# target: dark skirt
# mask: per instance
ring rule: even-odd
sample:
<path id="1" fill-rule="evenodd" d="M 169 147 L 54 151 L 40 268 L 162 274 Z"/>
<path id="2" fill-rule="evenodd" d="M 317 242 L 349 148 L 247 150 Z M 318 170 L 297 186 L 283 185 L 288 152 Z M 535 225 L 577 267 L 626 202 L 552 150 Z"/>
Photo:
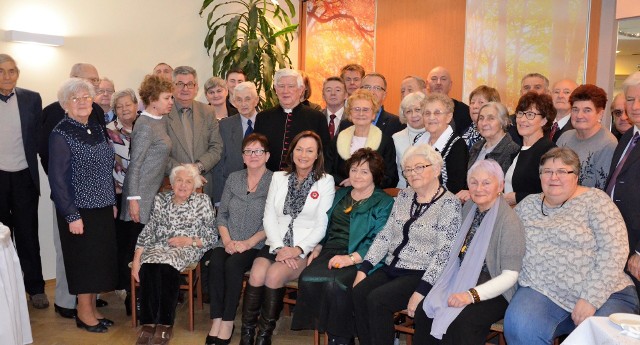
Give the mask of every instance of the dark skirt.
<path id="1" fill-rule="evenodd" d="M 62 215 L 58 214 L 58 224 L 60 235 L 60 239 L 69 289 L 69 293 L 73 295 L 113 291 L 117 284 L 117 250 L 113 211 L 113 206 L 96 209 L 78 209 L 84 225 L 84 233 L 80 235 L 71 234 L 67 223 Z"/>
<path id="2" fill-rule="evenodd" d="M 266 245 L 264 247 L 260 249 L 256 256 L 256 258 L 260 257 L 272 261 L 270 262 L 275 262 L 276 260 L 276 255 L 270 253 L 270 246 Z"/>
<path id="3" fill-rule="evenodd" d="M 323 248 L 320 254 L 300 275 L 298 284 L 299 288 L 296 306 L 291 328 L 295 330 L 306 329 L 316 329 L 322 332 L 327 332 L 332 335 L 349 338 L 355 336 L 354 311 L 352 297 L 352 287 L 358 268 L 354 265 L 338 269 L 328 269 L 328 262 L 334 255 L 347 255 L 346 248 L 341 249 Z"/>

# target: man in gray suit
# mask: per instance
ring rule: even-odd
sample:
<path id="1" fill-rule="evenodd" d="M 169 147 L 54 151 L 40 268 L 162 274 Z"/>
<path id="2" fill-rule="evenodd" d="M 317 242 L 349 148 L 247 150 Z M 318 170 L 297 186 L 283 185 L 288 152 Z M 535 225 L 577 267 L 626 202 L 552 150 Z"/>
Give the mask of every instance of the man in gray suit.
<path id="1" fill-rule="evenodd" d="M 168 116 L 168 134 L 172 141 L 172 147 L 166 172 L 167 176 L 175 166 L 185 163 L 191 163 L 196 165 L 202 175 L 208 182 L 203 189 L 206 194 L 213 196 L 213 168 L 220 160 L 223 144 L 219 131 L 218 122 L 211 107 L 203 103 L 194 100 L 198 90 L 198 82 L 196 70 L 188 66 L 179 66 L 173 70 L 174 94 L 174 105 Z"/>
<path id="2" fill-rule="evenodd" d="M 220 201 L 226 180 L 231 173 L 244 169 L 244 165 L 241 151 L 243 138 L 253 132 L 257 113 L 256 108 L 259 102 L 259 98 L 255 84 L 251 82 L 243 82 L 236 85 L 233 98 L 233 102 L 237 107 L 239 113 L 223 119 L 219 122 L 220 132 L 224 145 L 222 156 L 220 160 L 214 169 L 214 193 L 213 199 L 214 203 L 219 203 Z"/>

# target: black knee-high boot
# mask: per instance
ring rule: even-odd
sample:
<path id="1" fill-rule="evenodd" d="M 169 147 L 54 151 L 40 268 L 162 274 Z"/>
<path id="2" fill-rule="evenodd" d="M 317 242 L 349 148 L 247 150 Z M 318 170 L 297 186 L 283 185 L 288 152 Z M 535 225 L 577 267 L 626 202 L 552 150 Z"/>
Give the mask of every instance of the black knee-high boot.
<path id="1" fill-rule="evenodd" d="M 242 321 L 240 345 L 254 345 L 255 331 L 262 301 L 264 286 L 254 287 L 247 283 L 244 292 L 242 312 Z"/>
<path id="2" fill-rule="evenodd" d="M 283 298 L 285 294 L 285 288 L 272 289 L 267 287 L 265 287 L 264 297 L 262 307 L 258 324 L 259 330 L 256 340 L 255 345 L 271 345 L 271 338 L 282 309 L 283 307 Z"/>

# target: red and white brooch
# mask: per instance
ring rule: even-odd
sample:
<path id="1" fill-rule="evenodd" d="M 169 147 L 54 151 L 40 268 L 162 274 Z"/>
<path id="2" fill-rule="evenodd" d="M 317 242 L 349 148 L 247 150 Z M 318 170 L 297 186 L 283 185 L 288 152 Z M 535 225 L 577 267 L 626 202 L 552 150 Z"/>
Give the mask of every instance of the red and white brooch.
<path id="1" fill-rule="evenodd" d="M 317 199 L 319 197 L 319 193 L 317 191 L 313 191 L 312 193 L 311 191 L 310 197 L 313 199 Z"/>

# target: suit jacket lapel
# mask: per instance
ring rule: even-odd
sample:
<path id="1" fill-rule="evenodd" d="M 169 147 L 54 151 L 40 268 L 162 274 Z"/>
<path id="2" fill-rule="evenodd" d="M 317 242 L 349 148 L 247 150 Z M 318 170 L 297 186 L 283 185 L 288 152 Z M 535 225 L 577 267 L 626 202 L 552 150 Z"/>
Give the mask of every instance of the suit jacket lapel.
<path id="1" fill-rule="evenodd" d="M 640 159 L 640 148 L 636 143 L 636 145 L 631 152 L 627 158 L 627 159 L 621 169 L 620 172 L 619 176 L 623 175 L 625 171 L 629 169 L 633 164 L 635 164 L 638 159 Z M 629 130 L 633 130 L 633 128 Z"/>
<path id="2" fill-rule="evenodd" d="M 27 95 L 28 94 L 23 93 L 21 89 L 16 87 L 15 90 L 15 96 L 17 99 L 19 115 L 20 117 L 22 138 L 23 142 L 28 142 L 29 138 L 28 123 L 34 119 L 29 113 L 30 111 L 29 106 L 30 100 Z"/>
<path id="3" fill-rule="evenodd" d="M 174 104 L 171 111 L 168 116 L 169 116 L 169 125 L 171 128 L 180 145 L 184 151 L 188 155 L 190 155 L 186 140 L 184 133 L 184 129 L 182 124 L 180 120 L 180 116 L 178 113 L 177 106 Z"/>
<path id="4" fill-rule="evenodd" d="M 208 137 L 206 134 L 207 129 L 204 124 L 205 122 L 203 117 L 207 115 L 202 112 L 200 107 L 196 106 L 196 101 L 193 101 L 192 108 L 193 123 L 194 125 L 193 130 L 194 144 L 193 142 L 194 152 L 194 156 L 196 152 L 201 152 L 201 145 L 209 146 Z M 192 158 L 195 160 L 195 157 Z"/>

